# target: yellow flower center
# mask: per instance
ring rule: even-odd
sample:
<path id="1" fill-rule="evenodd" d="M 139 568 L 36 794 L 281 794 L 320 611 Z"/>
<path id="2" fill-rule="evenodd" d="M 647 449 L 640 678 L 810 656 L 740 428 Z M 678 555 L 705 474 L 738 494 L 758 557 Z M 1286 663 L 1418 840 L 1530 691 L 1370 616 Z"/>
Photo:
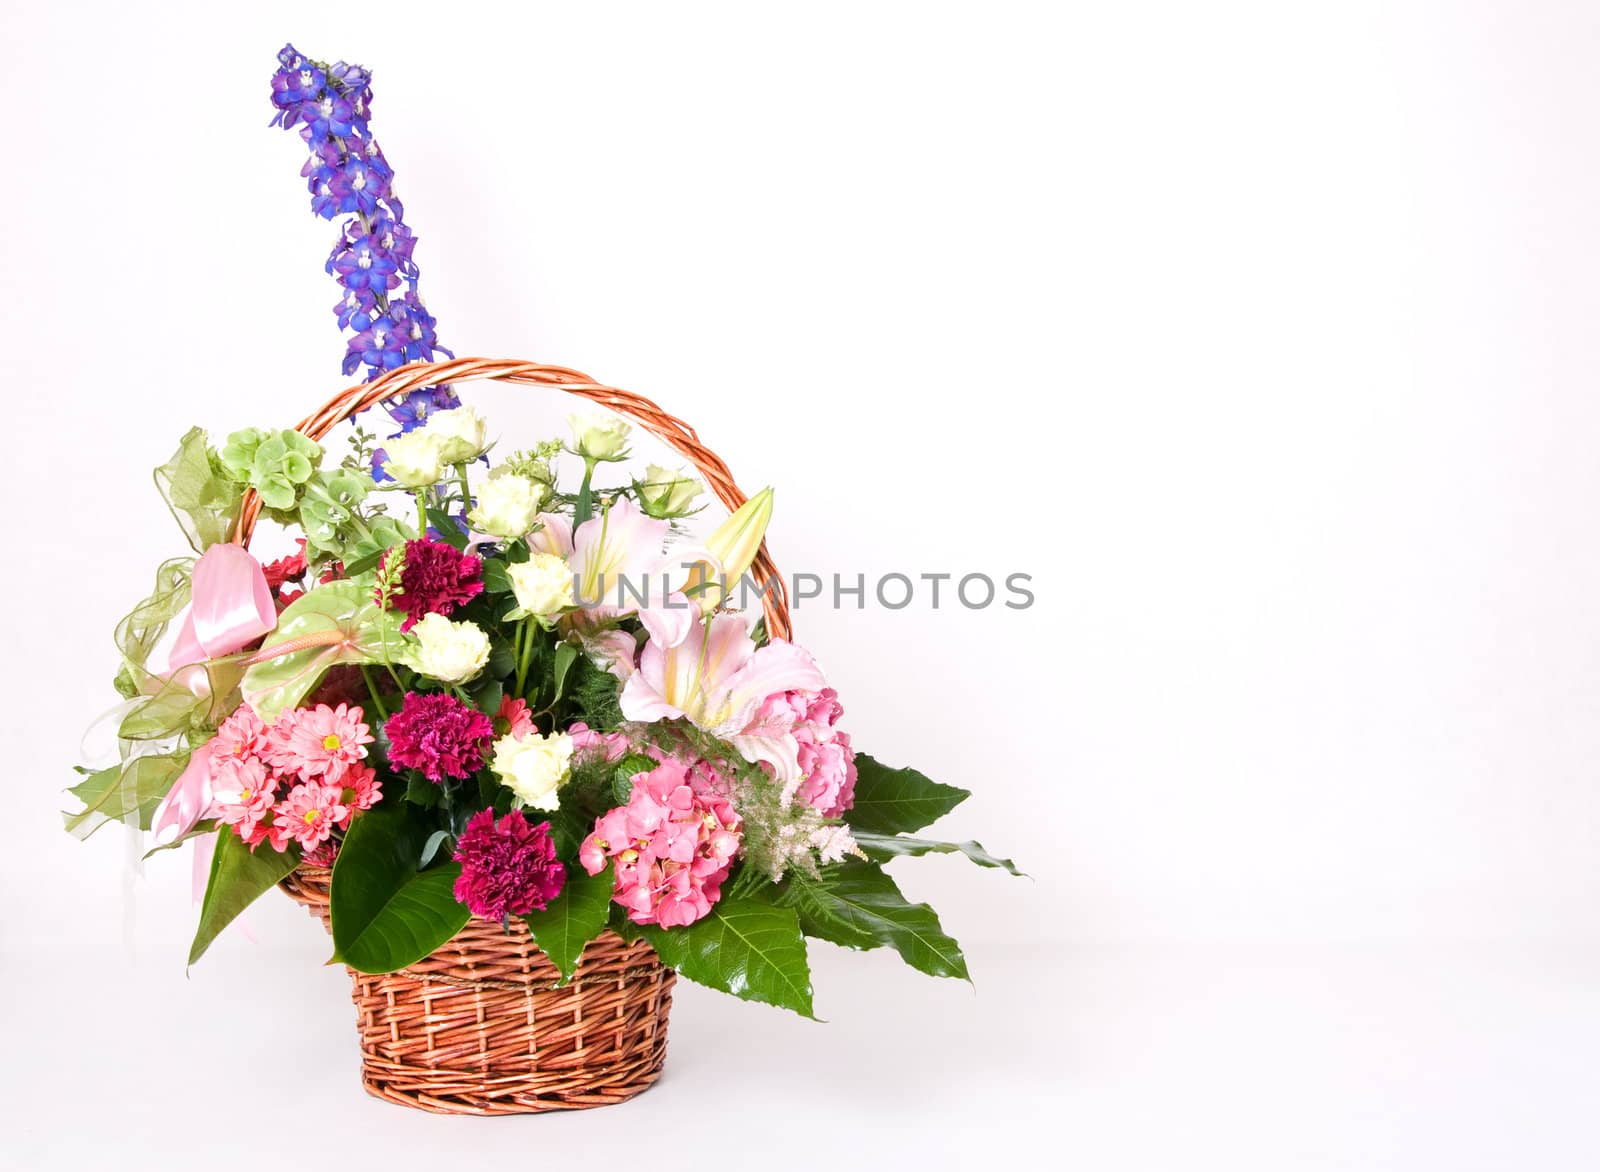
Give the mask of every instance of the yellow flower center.
<path id="1" fill-rule="evenodd" d="M 251 798 L 251 791 L 247 788 L 240 790 L 240 803 L 247 803 Z"/>
<path id="2" fill-rule="evenodd" d="M 309 825 L 314 824 L 321 815 L 321 811 L 316 809 L 312 809 L 305 812 L 303 816 L 305 822 Z"/>
<path id="3" fill-rule="evenodd" d="M 341 745 L 341 739 L 335 734 L 329 734 L 323 738 L 322 745 L 325 750 L 330 751 L 335 751 L 339 749 Z"/>

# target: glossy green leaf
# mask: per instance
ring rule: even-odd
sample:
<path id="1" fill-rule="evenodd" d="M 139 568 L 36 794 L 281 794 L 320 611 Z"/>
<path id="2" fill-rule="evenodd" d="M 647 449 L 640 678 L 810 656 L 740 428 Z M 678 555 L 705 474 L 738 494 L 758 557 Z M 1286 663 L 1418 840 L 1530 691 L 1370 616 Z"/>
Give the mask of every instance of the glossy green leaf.
<path id="1" fill-rule="evenodd" d="M 196 963 L 219 933 L 258 897 L 295 869 L 300 860 L 299 847 L 292 843 L 285 852 L 275 851 L 265 842 L 252 851 L 232 830 L 224 829 L 218 833 L 206 892 L 202 904 L 200 919 L 189 956 L 189 965 Z"/>
<path id="2" fill-rule="evenodd" d="M 606 928 L 615 877 L 609 865 L 597 875 L 590 876 L 580 867 L 569 867 L 564 885 L 559 895 L 542 910 L 523 917 L 535 941 L 561 972 L 563 983 L 571 979 L 586 945 Z"/>
<path id="3" fill-rule="evenodd" d="M 329 667 L 380 661 L 387 645 L 390 660 L 397 656 L 403 642 L 396 614 L 381 611 L 372 598 L 372 584 L 365 580 L 341 580 L 314 587 L 282 612 L 277 629 L 265 640 L 263 651 L 282 646 L 285 653 L 248 667 L 242 683 L 244 697 L 264 721 L 271 722 L 284 710 L 296 706 L 315 687 Z"/>
<path id="4" fill-rule="evenodd" d="M 497 558 L 491 558 L 484 561 L 482 567 L 482 577 L 485 591 L 489 593 L 511 593 L 514 588 L 508 572 L 507 562 Z"/>
<path id="5" fill-rule="evenodd" d="M 855 829 L 892 835 L 918 830 L 937 820 L 969 796 L 969 791 L 935 782 L 919 772 L 910 768 L 890 769 L 864 753 L 857 753 L 858 776 L 853 806 L 844 816 L 846 822 Z"/>
<path id="6" fill-rule="evenodd" d="M 741 998 L 786 1008 L 813 1019 L 812 992 L 805 942 L 795 910 L 756 899 L 723 899 L 702 919 L 686 927 L 665 929 L 653 925 L 640 929 L 664 962 L 686 978 Z"/>
<path id="7" fill-rule="evenodd" d="M 331 927 L 335 948 L 334 960 L 366 973 L 392 972 L 427 956 L 454 936 L 470 918 L 467 908 L 455 900 L 453 888 L 461 866 L 452 862 L 419 873 L 417 866 L 432 829 L 430 820 L 408 805 L 370 810 L 354 820 L 336 859 L 332 875 L 330 897 Z"/>
<path id="8" fill-rule="evenodd" d="M 851 862 L 823 868 L 819 880 L 790 885 L 784 898 L 798 909 L 805 934 L 861 950 L 883 946 L 894 948 L 910 966 L 930 975 L 970 980 L 964 956 L 955 940 L 945 934 L 931 906 L 907 901 L 892 879 L 873 862 Z"/>
<path id="9" fill-rule="evenodd" d="M 979 866 L 1002 869 L 1017 877 L 1025 876 L 1011 860 L 993 855 L 975 841 L 956 843 L 911 837 L 884 835 L 872 832 L 857 830 L 852 832 L 856 842 L 871 860 L 882 863 L 894 857 L 909 856 L 921 856 L 933 853 L 960 853 Z"/>
<path id="10" fill-rule="evenodd" d="M 439 539 L 459 550 L 464 550 L 468 543 L 468 535 L 459 528 L 455 521 L 445 510 L 435 507 L 428 507 L 427 512 L 428 522 L 438 535 Z"/>

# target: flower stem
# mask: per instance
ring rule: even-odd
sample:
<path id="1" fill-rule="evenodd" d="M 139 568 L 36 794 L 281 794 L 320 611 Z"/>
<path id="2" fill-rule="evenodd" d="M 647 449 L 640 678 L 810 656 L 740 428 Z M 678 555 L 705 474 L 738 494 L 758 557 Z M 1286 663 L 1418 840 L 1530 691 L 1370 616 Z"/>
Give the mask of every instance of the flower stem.
<path id="1" fill-rule="evenodd" d="M 388 713 L 380 697 L 375 680 L 368 665 L 363 664 L 360 669 L 375 708 L 381 720 L 387 721 Z"/>
<path id="2" fill-rule="evenodd" d="M 426 503 L 423 489 L 419 488 L 416 492 L 418 519 L 418 538 L 425 538 L 427 529 Z"/>
<path id="3" fill-rule="evenodd" d="M 463 513 L 471 509 L 472 503 L 466 465 L 459 463 L 456 467 L 462 498 Z"/>
<path id="4" fill-rule="evenodd" d="M 518 634 L 519 643 L 518 666 L 515 690 L 518 697 L 524 697 L 525 686 L 531 662 L 532 652 L 535 642 L 532 636 L 532 629 L 535 620 L 531 616 L 524 619 Z"/>

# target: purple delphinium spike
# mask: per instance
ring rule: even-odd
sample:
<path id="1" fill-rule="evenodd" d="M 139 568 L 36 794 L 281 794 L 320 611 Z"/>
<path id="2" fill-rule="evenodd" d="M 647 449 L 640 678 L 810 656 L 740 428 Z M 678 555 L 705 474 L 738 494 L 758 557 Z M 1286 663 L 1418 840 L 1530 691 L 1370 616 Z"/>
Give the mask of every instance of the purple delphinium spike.
<path id="1" fill-rule="evenodd" d="M 330 65 L 309 60 L 288 44 L 278 55 L 279 68 L 272 80 L 273 125 L 297 129 L 310 152 L 301 173 L 306 180 L 313 212 L 326 220 L 348 215 L 325 268 L 340 282 L 342 296 L 333 309 L 340 329 L 349 334 L 343 368 L 347 375 L 364 366 L 369 381 L 385 371 L 415 361 L 455 355 L 437 342 L 435 320 L 427 311 L 418 292 L 419 273 L 412 257 L 416 238 L 403 221 L 404 209 L 393 193 L 393 173 L 369 129 L 372 95 L 368 70 L 341 62 Z M 451 387 L 442 385 L 413 392 L 385 407 L 405 433 L 420 425 L 430 413 L 460 405 Z M 381 463 L 375 461 L 375 475 L 382 476 Z"/>

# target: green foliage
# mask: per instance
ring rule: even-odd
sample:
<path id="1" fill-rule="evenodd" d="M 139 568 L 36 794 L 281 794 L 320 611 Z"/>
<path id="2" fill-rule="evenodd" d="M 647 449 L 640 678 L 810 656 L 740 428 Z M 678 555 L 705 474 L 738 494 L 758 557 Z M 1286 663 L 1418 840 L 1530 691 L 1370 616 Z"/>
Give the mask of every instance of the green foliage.
<path id="1" fill-rule="evenodd" d="M 154 472 L 155 482 L 191 546 L 199 553 L 211 545 L 227 541 L 237 520 L 241 499 L 239 488 L 230 476 L 201 428 L 195 427 L 185 433 L 175 454 Z"/>
<path id="2" fill-rule="evenodd" d="M 617 727 L 622 721 L 620 706 L 620 683 L 612 673 L 591 663 L 586 657 L 579 657 L 573 664 L 567 686 L 567 705 L 571 720 L 582 720 L 592 728 L 608 729 Z"/>
<path id="3" fill-rule="evenodd" d="M 265 843 L 252 852 L 231 830 L 223 830 L 218 834 L 199 922 L 189 956 L 189 965 L 196 963 L 219 933 L 258 897 L 295 869 L 300 860 L 299 847 L 292 843 L 285 852 L 277 852 Z"/>
<path id="4" fill-rule="evenodd" d="M 944 933 L 935 913 L 928 904 L 908 902 L 893 881 L 875 862 L 850 862 L 822 868 L 816 879 L 793 875 L 785 885 L 778 901 L 797 910 L 806 934 L 852 948 L 867 949 L 885 946 L 895 949 L 910 966 L 930 975 L 970 980 L 964 957 L 956 941 Z"/>
<path id="5" fill-rule="evenodd" d="M 560 894 L 542 910 L 522 917 L 535 941 L 561 972 L 563 983 L 571 979 L 586 945 L 603 931 L 607 925 L 614 880 L 613 870 L 609 865 L 597 875 L 590 876 L 580 867 L 568 867 L 566 879 Z"/>
<path id="6" fill-rule="evenodd" d="M 358 512 L 372 485 L 372 477 L 341 468 L 317 473 L 306 483 L 299 507 L 299 519 L 311 550 L 341 555 L 361 534 L 368 532 Z"/>
<path id="7" fill-rule="evenodd" d="M 370 810 L 353 821 L 336 860 L 331 881 L 330 912 L 336 960 L 365 973 L 393 972 L 430 954 L 456 934 L 468 921 L 469 911 L 454 899 L 453 885 L 461 870 L 453 861 L 425 871 L 416 870 L 433 829 L 432 821 L 405 803 Z"/>
<path id="8" fill-rule="evenodd" d="M 118 765 L 92 773 L 67 791 L 83 802 L 83 809 L 73 813 L 63 811 L 65 829 L 79 839 L 85 839 L 107 823 L 137 820 L 140 829 L 149 830 L 153 814 L 187 764 L 189 752 L 182 750 L 173 754 L 136 756 Z"/>
<path id="9" fill-rule="evenodd" d="M 373 599 L 371 581 L 346 579 L 316 586 L 280 614 L 278 627 L 263 645 L 263 652 L 283 645 L 284 653 L 248 667 L 242 682 L 243 695 L 264 721 L 273 721 L 283 710 L 297 705 L 315 687 L 327 670 L 335 665 L 379 662 L 395 655 L 402 643 L 396 616 L 381 611 Z"/>
<path id="10" fill-rule="evenodd" d="M 854 829 L 891 835 L 918 830 L 937 820 L 969 796 L 969 791 L 934 782 L 919 772 L 908 768 L 891 769 L 865 754 L 857 753 L 858 777 L 853 808 L 845 814 L 845 821 Z"/>
<path id="11" fill-rule="evenodd" d="M 735 899 L 725 897 L 715 904 L 708 915 L 688 927 L 665 929 L 652 925 L 639 929 L 664 962 L 688 979 L 738 997 L 790 1009 L 806 1018 L 813 1018 L 811 982 L 805 942 L 795 910 L 757 898 Z"/>
<path id="12" fill-rule="evenodd" d="M 1002 869 L 1015 876 L 1024 876 L 1012 860 L 992 855 L 980 844 L 974 841 L 956 843 L 909 837 L 886 835 L 865 831 L 854 831 L 853 836 L 857 844 L 872 861 L 881 863 L 895 857 L 908 856 L 921 856 L 933 853 L 960 853 L 979 866 Z"/>

